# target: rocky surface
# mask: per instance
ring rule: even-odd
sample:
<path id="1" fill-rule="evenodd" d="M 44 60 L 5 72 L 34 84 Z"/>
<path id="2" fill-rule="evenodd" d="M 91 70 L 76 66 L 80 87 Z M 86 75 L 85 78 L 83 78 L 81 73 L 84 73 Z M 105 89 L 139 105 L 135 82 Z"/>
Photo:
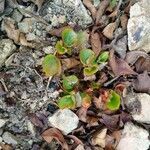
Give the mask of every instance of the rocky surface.
<path id="1" fill-rule="evenodd" d="M 0 119 L 0 128 L 4 126 L 7 121 L 6 119 Z"/>
<path id="2" fill-rule="evenodd" d="M 56 26 L 61 25 L 61 24 L 66 22 L 69 23 L 77 24 L 83 27 L 85 27 L 90 24 L 92 23 L 92 21 L 91 16 L 90 16 L 82 3 L 82 1 L 80 0 L 48 0 L 42 7 L 40 10 L 40 15 L 44 17 L 47 21 L 52 23 L 52 26 Z"/>
<path id="3" fill-rule="evenodd" d="M 16 145 L 18 142 L 16 141 L 18 141 L 16 137 L 12 134 L 8 132 L 5 132 L 2 137 L 4 142 L 8 144 Z"/>
<path id="4" fill-rule="evenodd" d="M 4 62 L 5 62 L 6 58 L 12 54 L 16 49 L 16 47 L 13 42 L 12 40 L 8 39 L 3 39 L 1 40 L 0 41 L 0 68 L 1 66 Z"/>
<path id="5" fill-rule="evenodd" d="M 127 107 L 129 110 L 129 111 L 132 115 L 132 116 L 134 119 L 135 120 L 139 122 L 146 123 L 150 123 L 150 110 L 149 112 L 150 106 L 150 95 L 149 95 L 145 93 L 137 93 L 134 95 L 129 95 L 127 98 L 127 104 L 126 102 Z"/>
<path id="6" fill-rule="evenodd" d="M 148 131 L 145 130 L 139 127 L 134 125 L 131 123 L 126 123 L 123 130 L 122 134 L 121 139 L 117 147 L 117 150 L 148 150 L 148 149 L 150 145 L 150 140 L 148 138 L 149 134 Z"/>
<path id="7" fill-rule="evenodd" d="M 136 3 L 132 6 L 131 5 L 130 12 L 130 19 L 128 21 L 128 27 L 127 25 L 128 31 L 128 42 L 129 50 L 135 50 L 137 49 L 146 51 L 147 53 L 150 52 L 150 10 L 149 5 L 150 7 L 150 1 L 148 0 L 142 0 Z"/>
<path id="8" fill-rule="evenodd" d="M 67 134 L 71 132 L 76 128 L 77 128 L 79 121 L 79 119 L 76 114 L 74 114 L 71 110 L 67 109 L 65 109 L 57 111 L 54 115 L 48 118 L 50 125 L 51 125 L 56 128 L 57 128 L 63 132 L 65 134 Z"/>

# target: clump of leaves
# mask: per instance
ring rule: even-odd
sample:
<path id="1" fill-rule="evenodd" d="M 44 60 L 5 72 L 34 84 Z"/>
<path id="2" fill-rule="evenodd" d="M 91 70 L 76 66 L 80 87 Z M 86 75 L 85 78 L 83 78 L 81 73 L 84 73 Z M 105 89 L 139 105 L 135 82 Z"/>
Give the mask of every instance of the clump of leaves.
<path id="1" fill-rule="evenodd" d="M 115 92 L 116 91 L 111 90 L 109 94 L 109 97 L 106 104 L 107 108 L 113 111 L 116 110 L 118 110 L 120 106 L 120 95 Z"/>
<path id="2" fill-rule="evenodd" d="M 96 58 L 96 54 L 90 49 L 84 49 L 80 51 L 80 55 L 79 55 L 81 63 L 82 63 L 84 67 L 83 72 L 85 76 L 90 76 L 94 74 L 99 70 L 99 65 L 97 65 L 103 63 L 107 61 L 109 57 L 109 52 L 104 52 L 97 57 Z"/>
<path id="3" fill-rule="evenodd" d="M 50 77 L 51 76 L 56 75 L 61 73 L 61 65 L 60 60 L 54 55 L 50 54 L 46 56 L 43 61 L 42 66 L 44 73 L 45 71 L 46 76 Z"/>
<path id="4" fill-rule="evenodd" d="M 76 32 L 71 28 L 65 28 L 62 32 L 61 34 L 62 40 L 58 41 L 55 47 L 57 51 L 57 53 L 61 54 L 65 54 L 66 53 L 71 54 L 72 48 L 76 47 L 81 48 L 85 47 L 86 39 L 86 37 L 85 32 L 79 31 L 80 32 Z"/>

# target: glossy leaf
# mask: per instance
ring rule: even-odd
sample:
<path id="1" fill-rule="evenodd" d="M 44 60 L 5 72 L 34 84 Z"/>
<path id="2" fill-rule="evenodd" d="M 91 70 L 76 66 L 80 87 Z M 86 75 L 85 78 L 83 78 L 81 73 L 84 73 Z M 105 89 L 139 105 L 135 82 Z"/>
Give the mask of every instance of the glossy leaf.
<path id="1" fill-rule="evenodd" d="M 100 54 L 97 60 L 97 63 L 101 63 L 106 62 L 109 58 L 109 52 L 102 52 L 104 53 Z"/>
<path id="2" fill-rule="evenodd" d="M 60 60 L 54 55 L 50 54 L 48 55 L 44 58 L 42 65 L 43 71 L 44 73 L 45 71 L 46 76 L 50 76 L 48 77 L 58 74 L 60 74 L 61 70 L 61 65 Z"/>
<path id="3" fill-rule="evenodd" d="M 87 66 L 91 65 L 95 62 L 96 56 L 94 52 L 90 49 L 84 49 L 80 51 L 80 55 L 79 55 L 81 63 L 84 65 L 88 65 Z"/>
<path id="4" fill-rule="evenodd" d="M 90 67 L 85 67 L 83 70 L 84 75 L 86 76 L 90 76 L 95 74 L 98 70 L 98 65 L 94 65 Z"/>
<path id="5" fill-rule="evenodd" d="M 67 95 L 63 97 L 58 100 L 58 103 L 57 103 L 60 109 L 66 109 L 64 108 L 73 109 L 76 107 L 76 101 L 74 96 L 72 95 Z"/>
<path id="6" fill-rule="evenodd" d="M 91 104 L 91 97 L 86 93 L 80 93 L 82 101 L 82 106 L 85 108 L 89 108 Z"/>
<path id="7" fill-rule="evenodd" d="M 71 76 L 64 77 L 62 83 L 63 81 L 63 87 L 66 91 L 70 91 L 73 90 L 74 86 L 78 83 L 78 78 L 74 75 L 69 75 Z"/>
<path id="8" fill-rule="evenodd" d="M 120 95 L 118 95 L 115 91 L 111 90 L 110 93 L 108 101 L 106 105 L 108 109 L 113 110 L 118 110 L 120 106 Z"/>
<path id="9" fill-rule="evenodd" d="M 70 47 L 74 46 L 76 44 L 77 40 L 77 34 L 72 30 L 74 29 L 68 28 L 67 28 L 63 30 L 62 33 L 62 38 L 65 46 Z"/>
<path id="10" fill-rule="evenodd" d="M 66 49 L 63 45 L 63 42 L 61 41 L 57 41 L 56 46 L 55 47 L 58 53 L 60 54 L 64 54 L 68 51 L 67 48 Z"/>

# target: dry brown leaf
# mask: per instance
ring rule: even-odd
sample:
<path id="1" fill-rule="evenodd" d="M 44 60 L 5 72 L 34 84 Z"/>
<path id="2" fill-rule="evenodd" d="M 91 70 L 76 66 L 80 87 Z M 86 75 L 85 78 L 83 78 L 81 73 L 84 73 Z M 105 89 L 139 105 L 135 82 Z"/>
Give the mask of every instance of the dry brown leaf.
<path id="1" fill-rule="evenodd" d="M 118 129 L 119 127 L 119 123 L 120 119 L 119 121 L 119 115 L 110 115 L 112 116 L 104 114 L 102 115 L 102 119 L 100 119 L 100 122 L 106 125 L 107 128 L 112 131 Z"/>
<path id="2" fill-rule="evenodd" d="M 150 77 L 147 72 L 146 70 L 144 73 L 138 75 L 137 78 L 133 83 L 135 90 L 139 92 L 145 92 L 150 94 Z"/>
<path id="3" fill-rule="evenodd" d="M 141 57 L 139 58 L 135 64 L 136 70 L 138 73 L 142 73 L 142 72 L 146 71 L 150 72 L 150 56 L 145 57 L 147 58 Z"/>
<path id="4" fill-rule="evenodd" d="M 33 44 L 27 41 L 24 33 L 20 33 L 20 38 L 19 36 L 20 43 L 21 45 L 31 47 L 33 48 L 34 47 Z"/>
<path id="5" fill-rule="evenodd" d="M 129 64 L 133 65 L 140 57 L 144 57 L 145 58 L 149 55 L 147 53 L 143 51 L 136 50 L 134 51 L 128 52 L 126 55 L 125 61 Z"/>
<path id="6" fill-rule="evenodd" d="M 9 18 L 8 18 L 4 20 L 4 30 L 6 31 L 7 35 L 10 39 L 14 40 L 14 42 L 18 44 L 19 42 L 20 31 L 17 29 L 15 29 L 14 21 Z"/>
<path id="7" fill-rule="evenodd" d="M 0 143 L 0 148 L 3 150 L 13 150 L 13 147 L 7 144 Z"/>
<path id="8" fill-rule="evenodd" d="M 92 0 L 83 0 L 83 4 L 88 8 L 91 13 L 93 19 L 95 19 L 97 10 L 96 9 L 94 5 L 92 4 Z"/>
<path id="9" fill-rule="evenodd" d="M 133 74 L 133 75 L 137 74 L 137 73 L 133 71 L 129 65 L 128 66 L 127 61 L 126 63 L 123 59 L 115 57 L 114 52 L 114 50 L 112 50 L 110 51 L 109 64 L 112 70 L 116 77 L 117 76 L 124 75 L 128 75 Z"/>
<path id="10" fill-rule="evenodd" d="M 82 141 L 80 139 L 73 135 L 68 135 L 68 137 L 72 139 L 77 145 L 82 144 L 80 145 L 84 145 Z"/>
<path id="11" fill-rule="evenodd" d="M 109 15 L 110 19 L 112 17 L 116 17 L 118 13 L 118 9 L 117 8 Z"/>
<path id="12" fill-rule="evenodd" d="M 103 31 L 103 35 L 109 39 L 113 39 L 114 35 L 114 31 L 116 27 L 116 22 L 112 23 L 111 23 L 106 26 Z"/>
<path id="13" fill-rule="evenodd" d="M 86 122 L 87 124 L 88 122 L 87 127 L 98 126 L 99 125 L 98 120 L 99 120 L 98 117 L 94 116 L 89 116 L 88 114 Z"/>
<path id="14" fill-rule="evenodd" d="M 103 129 L 99 132 L 98 131 L 94 137 L 93 137 L 91 141 L 93 145 L 98 145 L 103 148 L 105 148 L 106 141 L 106 137 L 107 129 L 105 128 Z"/>
<path id="15" fill-rule="evenodd" d="M 44 126 L 43 122 L 35 115 L 37 114 L 32 113 L 30 114 L 28 115 L 30 116 L 28 116 L 31 121 L 34 125 L 38 127 L 43 128 Z"/>
<path id="16" fill-rule="evenodd" d="M 102 101 L 102 99 L 100 95 L 99 98 L 95 97 L 94 98 L 93 102 L 97 109 L 102 109 L 104 104 Z"/>
<path id="17" fill-rule="evenodd" d="M 97 57 L 98 56 L 101 50 L 102 50 L 100 37 L 98 33 L 93 30 L 91 33 L 90 37 L 91 47 L 92 45 L 92 49 L 95 53 Z"/>
<path id="18" fill-rule="evenodd" d="M 98 10 L 96 14 L 96 24 L 97 26 L 100 22 L 100 20 L 106 9 L 109 5 L 110 1 L 111 0 L 102 0 L 104 1 L 100 2 Z"/>
<path id="19" fill-rule="evenodd" d="M 84 122 L 86 122 L 87 118 L 87 108 L 83 107 L 80 107 L 78 111 L 77 110 L 77 114 L 80 120 Z"/>
<path id="20" fill-rule="evenodd" d="M 80 64 L 80 62 L 74 58 L 68 58 L 64 59 L 61 59 L 62 63 L 64 67 L 64 70 L 74 68 L 76 66 Z"/>
<path id="21" fill-rule="evenodd" d="M 123 14 L 120 18 L 122 28 L 124 29 L 122 30 L 126 30 L 127 28 L 128 18 L 126 14 Z"/>
<path id="22" fill-rule="evenodd" d="M 46 130 L 41 134 L 43 135 L 41 135 L 46 142 L 49 143 L 54 139 L 58 141 L 57 142 L 61 145 L 63 149 L 68 150 L 69 150 L 68 147 L 68 145 L 65 140 L 62 134 L 58 129 L 54 128 L 50 128 Z"/>

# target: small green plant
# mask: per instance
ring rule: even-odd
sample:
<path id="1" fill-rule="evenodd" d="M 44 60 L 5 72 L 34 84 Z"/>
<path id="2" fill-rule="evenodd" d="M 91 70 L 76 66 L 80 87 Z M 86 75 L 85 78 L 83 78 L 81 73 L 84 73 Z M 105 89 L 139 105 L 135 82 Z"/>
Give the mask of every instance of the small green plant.
<path id="1" fill-rule="evenodd" d="M 61 65 L 60 60 L 54 55 L 50 54 L 46 56 L 43 61 L 42 66 L 44 73 L 45 71 L 46 76 L 48 76 L 49 77 L 57 74 L 57 75 L 61 73 Z"/>
<path id="2" fill-rule="evenodd" d="M 79 55 L 81 63 L 82 63 L 84 67 L 83 72 L 85 76 L 90 76 L 96 73 L 99 69 L 99 64 L 103 63 L 107 61 L 109 57 L 109 52 L 105 52 L 101 53 L 96 59 L 96 54 L 90 49 L 84 49 L 80 51 L 80 55 Z"/>
<path id="3" fill-rule="evenodd" d="M 116 110 L 118 110 L 120 106 L 120 95 L 115 92 L 116 91 L 111 90 L 109 96 L 108 100 L 106 104 L 107 108 L 113 111 Z"/>
<path id="4" fill-rule="evenodd" d="M 91 76 L 95 74 L 96 72 L 100 70 L 100 65 L 107 64 L 107 62 L 109 58 L 109 52 L 105 51 L 103 52 L 98 56 L 90 49 L 83 48 L 85 46 L 83 46 L 85 42 L 85 36 L 84 32 L 76 32 L 72 29 L 71 28 L 67 28 L 62 31 L 61 37 L 62 35 L 62 40 L 58 41 L 57 42 L 55 46 L 56 52 L 53 56 L 53 54 L 46 55 L 42 63 L 43 71 L 46 75 L 46 76 L 51 77 L 55 75 L 59 75 L 61 74 L 61 70 L 63 70 L 61 64 L 59 57 L 61 57 L 60 55 L 68 54 L 71 55 L 72 53 L 72 49 L 75 48 L 82 48 L 84 49 L 80 49 L 79 53 L 79 57 L 80 61 L 83 66 L 83 74 L 86 76 Z M 65 96 L 61 97 L 57 102 L 57 104 L 61 110 L 66 108 L 73 109 L 80 107 L 88 108 L 90 107 L 92 103 L 92 99 L 90 95 L 85 92 L 84 92 L 77 90 L 82 88 L 79 88 L 79 84 L 80 85 L 78 77 L 74 75 L 71 75 L 67 76 L 63 75 L 62 78 L 62 88 Z M 109 95 L 108 98 L 105 103 L 106 107 L 111 110 L 115 110 L 119 109 L 120 105 L 120 97 L 115 91 L 111 90 L 108 95 Z M 89 84 L 90 85 L 92 90 L 96 90 L 100 88 L 100 84 L 95 82 Z"/>

